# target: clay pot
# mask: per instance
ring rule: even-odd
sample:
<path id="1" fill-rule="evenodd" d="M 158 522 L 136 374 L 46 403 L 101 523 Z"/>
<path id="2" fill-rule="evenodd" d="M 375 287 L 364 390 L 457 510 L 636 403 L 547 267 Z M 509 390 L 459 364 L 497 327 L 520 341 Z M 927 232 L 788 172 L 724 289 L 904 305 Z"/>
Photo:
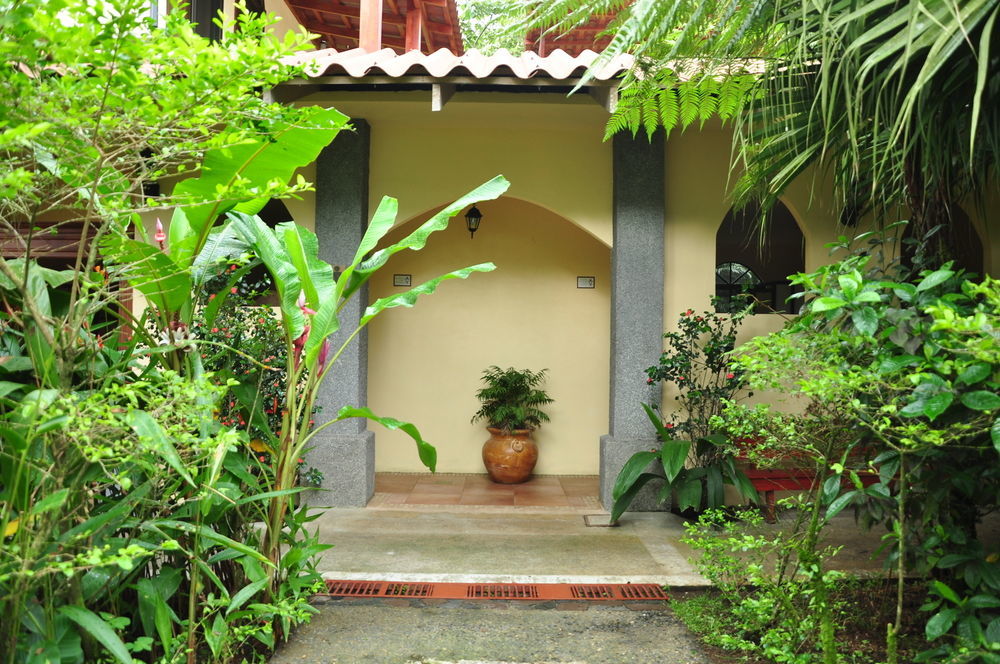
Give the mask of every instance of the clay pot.
<path id="1" fill-rule="evenodd" d="M 488 427 L 491 436 L 483 446 L 483 460 L 490 477 L 495 483 L 514 484 L 524 482 L 530 477 L 536 463 L 538 455 L 537 446 L 530 436 L 530 430 L 515 430 L 507 433 L 499 429 Z"/>

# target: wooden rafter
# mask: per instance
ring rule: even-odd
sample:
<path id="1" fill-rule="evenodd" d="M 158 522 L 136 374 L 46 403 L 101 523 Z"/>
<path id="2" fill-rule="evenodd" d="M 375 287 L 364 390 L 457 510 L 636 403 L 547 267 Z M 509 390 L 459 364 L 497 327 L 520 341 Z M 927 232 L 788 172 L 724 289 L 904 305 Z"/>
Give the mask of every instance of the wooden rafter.
<path id="1" fill-rule="evenodd" d="M 354 0 L 353 4 L 344 4 L 352 0 L 284 0 L 302 27 L 323 37 L 318 42 L 339 50 L 361 47 L 364 40 L 366 50 L 388 47 L 399 52 L 418 50 L 429 53 L 438 48 L 446 48 L 459 55 L 463 49 L 458 23 L 456 0 Z M 374 22 L 367 20 L 369 16 L 377 18 Z"/>

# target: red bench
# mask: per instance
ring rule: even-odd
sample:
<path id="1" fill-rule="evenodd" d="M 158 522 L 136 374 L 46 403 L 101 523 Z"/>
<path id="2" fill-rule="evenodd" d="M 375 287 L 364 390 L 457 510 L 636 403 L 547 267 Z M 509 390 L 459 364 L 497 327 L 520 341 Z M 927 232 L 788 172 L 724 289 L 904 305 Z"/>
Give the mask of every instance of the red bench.
<path id="1" fill-rule="evenodd" d="M 776 523 L 776 502 L 775 491 L 784 490 L 810 490 L 816 478 L 815 470 L 802 468 L 786 468 L 760 469 L 751 467 L 742 469 L 758 493 L 763 494 L 764 502 L 761 506 L 766 522 L 771 523 Z M 859 472 L 859 478 L 864 486 L 869 486 L 878 482 L 879 478 L 878 474 L 871 471 Z M 849 482 L 849 478 L 845 477 L 844 482 Z"/>

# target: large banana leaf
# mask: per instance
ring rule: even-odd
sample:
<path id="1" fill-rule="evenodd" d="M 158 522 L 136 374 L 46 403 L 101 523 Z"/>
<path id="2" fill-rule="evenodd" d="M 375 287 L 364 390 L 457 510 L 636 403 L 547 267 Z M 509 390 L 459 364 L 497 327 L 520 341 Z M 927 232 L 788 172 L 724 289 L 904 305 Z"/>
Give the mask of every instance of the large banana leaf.
<path id="1" fill-rule="evenodd" d="M 386 417 L 381 417 L 377 415 L 368 408 L 344 407 L 337 413 L 336 421 L 352 418 L 361 417 L 374 421 L 391 430 L 400 430 L 410 436 L 416 444 L 420 460 L 428 469 L 434 472 L 436 468 L 437 454 L 435 447 L 423 439 L 419 431 L 413 424 Z"/>
<path id="2" fill-rule="evenodd" d="M 405 249 L 418 250 L 423 248 L 432 233 L 446 228 L 451 218 L 468 206 L 478 202 L 497 198 L 509 188 L 509 182 L 502 176 L 497 176 L 451 203 L 428 220 L 399 242 L 378 251 L 365 261 L 365 256 L 392 227 L 395 221 L 396 209 L 396 201 L 392 199 L 383 199 L 359 247 L 352 264 L 345 269 L 337 285 L 337 301 L 346 300 L 368 280 L 372 274 L 384 265 L 392 255 Z"/>
<path id="3" fill-rule="evenodd" d="M 182 206 L 186 198 L 196 203 L 185 208 L 192 227 L 200 238 L 199 245 L 203 243 L 215 219 L 247 199 L 246 191 L 240 191 L 238 195 L 227 195 L 236 184 L 249 181 L 260 189 L 273 181 L 288 182 L 297 169 L 314 161 L 322 149 L 331 142 L 339 131 L 347 126 L 348 118 L 337 110 L 314 107 L 307 110 L 293 123 L 284 123 L 272 128 L 264 138 L 210 151 L 205 155 L 199 175 L 179 182 L 172 193 Z M 247 202 L 254 206 L 259 205 L 258 195 Z M 259 210 L 248 207 L 245 211 L 251 214 Z"/>
<path id="4" fill-rule="evenodd" d="M 146 296 L 149 301 L 164 312 L 177 312 L 190 300 L 192 287 L 191 275 L 169 256 L 154 245 L 117 235 L 108 234 L 103 240 L 101 246 L 103 254 L 117 265 L 115 271 Z"/>

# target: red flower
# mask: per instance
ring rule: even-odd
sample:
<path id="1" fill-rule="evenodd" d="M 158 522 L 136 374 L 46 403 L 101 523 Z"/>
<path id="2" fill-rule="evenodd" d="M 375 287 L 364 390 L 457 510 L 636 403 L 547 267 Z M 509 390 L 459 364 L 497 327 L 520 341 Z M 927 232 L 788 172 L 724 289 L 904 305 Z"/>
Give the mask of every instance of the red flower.
<path id="1" fill-rule="evenodd" d="M 236 294 L 238 292 L 238 288 L 236 287 L 232 287 L 230 291 L 232 294 Z"/>
<path id="2" fill-rule="evenodd" d="M 651 378 L 647 378 L 647 384 L 653 384 L 654 380 Z"/>
<path id="3" fill-rule="evenodd" d="M 726 375 L 726 379 L 732 380 L 731 379 L 735 378 L 735 374 L 733 373 L 729 373 L 727 374 Z"/>
<path id="4" fill-rule="evenodd" d="M 211 330 L 212 333 L 217 333 L 219 332 L 219 328 L 217 327 L 213 327 Z"/>
<path id="5" fill-rule="evenodd" d="M 665 426 L 665 428 L 669 429 L 674 428 L 674 424 L 672 423 L 667 423 Z"/>
<path id="6" fill-rule="evenodd" d="M 686 377 L 680 376 L 676 379 L 679 381 L 682 381 L 686 379 L 684 378 Z"/>

